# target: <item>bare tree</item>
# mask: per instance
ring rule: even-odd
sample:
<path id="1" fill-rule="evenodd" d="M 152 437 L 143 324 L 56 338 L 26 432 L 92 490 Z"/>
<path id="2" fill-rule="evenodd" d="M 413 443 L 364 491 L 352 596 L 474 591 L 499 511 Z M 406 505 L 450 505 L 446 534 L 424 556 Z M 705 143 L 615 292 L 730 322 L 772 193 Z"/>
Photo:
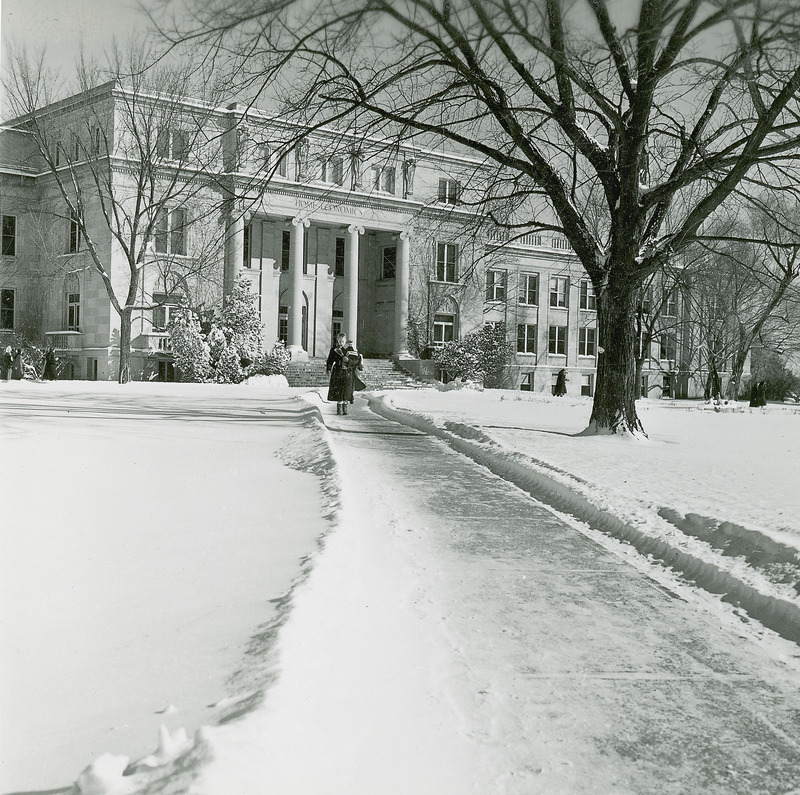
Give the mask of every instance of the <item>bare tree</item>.
<path id="1" fill-rule="evenodd" d="M 67 99 L 59 99 L 60 82 L 45 66 L 43 52 L 34 61 L 23 52 L 12 53 L 6 84 L 8 102 L 18 117 L 11 124 L 32 136 L 43 171 L 51 177 L 44 189 L 44 206 L 69 229 L 68 252 L 88 251 L 94 271 L 100 276 L 111 305 L 120 318 L 118 379 L 121 384 L 129 381 L 132 323 L 136 313 L 150 310 L 176 293 L 188 298 L 192 287 L 207 286 L 223 231 L 209 235 L 209 228 L 221 218 L 219 203 L 207 188 L 221 170 L 219 153 L 221 133 L 210 125 L 213 103 L 187 105 L 185 97 L 201 91 L 195 67 L 190 64 L 162 66 L 156 52 L 132 42 L 124 53 L 115 50 L 104 67 L 79 63 L 77 94 Z M 114 249 L 127 268 L 125 273 L 116 272 L 111 265 Z M 151 268 L 151 277 L 146 289 L 144 271 Z"/>
<path id="2" fill-rule="evenodd" d="M 729 395 L 734 398 L 738 396 L 746 362 L 754 346 L 775 351 L 787 350 L 797 344 L 800 321 L 797 311 L 796 295 L 800 282 L 800 238 L 797 219 L 798 207 L 797 202 L 776 201 L 765 203 L 747 219 L 740 219 L 738 235 L 733 236 L 734 229 L 718 230 L 719 238 L 713 242 L 703 241 L 691 248 L 692 258 L 687 261 L 684 277 L 691 285 L 684 298 L 691 302 L 690 314 L 693 319 L 707 372 L 706 397 L 722 391 L 719 371 L 730 370 Z"/>
<path id="3" fill-rule="evenodd" d="M 395 135 L 400 139 L 443 140 L 483 161 L 497 173 L 481 203 L 484 216 L 521 234 L 547 228 L 564 234 L 593 283 L 598 299 L 600 357 L 590 431 L 643 431 L 636 413 L 636 314 L 642 284 L 703 234 L 704 227 L 737 191 L 747 195 L 753 183 L 772 190 L 795 190 L 795 154 L 800 130 L 798 13 L 790 0 L 641 0 L 640 4 L 584 0 L 325 0 L 312 10 L 299 0 L 253 0 L 232 6 L 188 1 L 194 12 L 188 25 L 160 20 L 176 44 L 203 42 L 218 66 L 226 59 L 242 93 L 280 103 L 282 113 L 311 129 L 322 124 Z"/>

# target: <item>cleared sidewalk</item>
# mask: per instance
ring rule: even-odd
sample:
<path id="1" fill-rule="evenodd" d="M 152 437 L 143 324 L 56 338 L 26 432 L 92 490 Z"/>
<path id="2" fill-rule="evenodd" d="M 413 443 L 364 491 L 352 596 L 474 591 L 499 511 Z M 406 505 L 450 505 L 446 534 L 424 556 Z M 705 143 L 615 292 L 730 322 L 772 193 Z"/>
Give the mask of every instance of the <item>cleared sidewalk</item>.
<path id="1" fill-rule="evenodd" d="M 373 414 L 360 400 L 347 418 L 326 415 L 335 451 L 358 486 L 344 495 L 356 511 L 384 518 L 375 534 L 388 534 L 406 550 L 422 595 L 415 603 L 446 641 L 448 670 L 430 678 L 457 716 L 454 724 L 477 747 L 470 791 L 511 793 L 790 793 L 800 786 L 800 682 L 795 664 L 780 661 L 750 637 L 741 637 L 700 604 L 679 597 L 512 486 L 440 442 Z M 397 782 L 382 792 L 413 792 Z"/>

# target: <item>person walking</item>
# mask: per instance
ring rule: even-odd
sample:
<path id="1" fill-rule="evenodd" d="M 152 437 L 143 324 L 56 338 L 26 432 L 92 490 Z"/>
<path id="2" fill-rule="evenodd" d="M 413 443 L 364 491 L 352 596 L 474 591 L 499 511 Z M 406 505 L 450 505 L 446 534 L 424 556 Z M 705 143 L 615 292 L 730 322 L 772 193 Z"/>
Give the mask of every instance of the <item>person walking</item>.
<path id="1" fill-rule="evenodd" d="M 564 396 L 567 392 L 566 383 L 567 379 L 566 370 L 562 368 L 558 373 L 555 386 L 553 392 L 554 396 Z"/>
<path id="2" fill-rule="evenodd" d="M 347 403 L 352 403 L 354 399 L 355 371 L 361 368 L 360 356 L 347 341 L 346 335 L 341 331 L 337 336 L 335 345 L 330 350 L 326 364 L 326 369 L 330 376 L 330 380 L 327 401 L 337 401 L 337 415 L 347 415 Z"/>
<path id="3" fill-rule="evenodd" d="M 53 346 L 49 345 L 45 351 L 44 360 L 44 368 L 42 376 L 43 380 L 57 380 L 56 359 Z"/>
<path id="4" fill-rule="evenodd" d="M 0 358 L 0 377 L 4 381 L 9 379 L 13 356 L 11 346 L 7 346 Z"/>
<path id="5" fill-rule="evenodd" d="M 16 348 L 12 353 L 11 375 L 10 376 L 12 380 L 23 380 L 24 366 L 22 360 L 22 352 L 20 348 Z"/>

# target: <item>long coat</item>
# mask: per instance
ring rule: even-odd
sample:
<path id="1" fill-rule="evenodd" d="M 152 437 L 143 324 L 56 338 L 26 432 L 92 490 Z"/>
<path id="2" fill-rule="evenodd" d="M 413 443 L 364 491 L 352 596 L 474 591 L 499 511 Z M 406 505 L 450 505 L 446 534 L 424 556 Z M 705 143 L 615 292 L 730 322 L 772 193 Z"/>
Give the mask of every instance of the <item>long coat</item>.
<path id="1" fill-rule="evenodd" d="M 347 354 L 351 349 L 344 349 L 337 346 L 330 350 L 326 365 L 327 371 L 331 373 L 327 400 L 341 402 L 353 402 L 354 398 L 353 394 L 356 383 L 356 369 L 362 369 L 361 358 L 358 354 Z"/>
<path id="2" fill-rule="evenodd" d="M 48 348 L 45 354 L 44 361 L 44 368 L 42 378 L 44 380 L 57 380 L 56 361 L 55 355 L 52 349 Z"/>
<path id="3" fill-rule="evenodd" d="M 13 354 L 13 356 L 10 377 L 14 380 L 19 380 L 23 379 L 24 371 L 24 366 L 23 364 L 21 350 L 17 349 Z"/>

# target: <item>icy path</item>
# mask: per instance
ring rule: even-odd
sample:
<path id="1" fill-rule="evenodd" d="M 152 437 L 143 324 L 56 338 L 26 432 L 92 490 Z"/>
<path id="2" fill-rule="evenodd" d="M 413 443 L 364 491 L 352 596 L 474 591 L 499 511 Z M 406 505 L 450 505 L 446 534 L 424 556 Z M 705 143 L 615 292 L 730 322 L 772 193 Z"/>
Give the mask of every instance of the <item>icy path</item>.
<path id="1" fill-rule="evenodd" d="M 177 385 L 2 382 L 0 394 L 0 793 L 68 786 L 93 759 L 107 752 L 139 759 L 157 748 L 160 725 L 189 732 L 226 714 L 219 702 L 228 697 L 246 695 L 264 685 L 258 657 L 244 654 L 252 634 L 275 615 L 272 600 L 283 595 L 300 572 L 300 559 L 316 549 L 316 539 L 326 528 L 315 476 L 285 467 L 275 452 L 296 446 L 307 411 L 292 395 L 213 386 Z"/>
<path id="2" fill-rule="evenodd" d="M 432 439 L 379 418 L 360 405 L 345 419 L 323 406 L 342 473 L 342 527 L 332 534 L 301 592 L 279 642 L 282 674 L 262 709 L 237 723 L 211 731 L 213 758 L 191 791 L 197 795 L 302 795 L 438 795 L 443 792 L 512 795 L 604 793 L 786 793 L 800 786 L 800 680 L 795 666 L 773 655 L 749 633 L 723 621 L 687 591 L 682 598 L 651 579 L 642 563 L 635 565 L 532 501 L 528 496 Z"/>

